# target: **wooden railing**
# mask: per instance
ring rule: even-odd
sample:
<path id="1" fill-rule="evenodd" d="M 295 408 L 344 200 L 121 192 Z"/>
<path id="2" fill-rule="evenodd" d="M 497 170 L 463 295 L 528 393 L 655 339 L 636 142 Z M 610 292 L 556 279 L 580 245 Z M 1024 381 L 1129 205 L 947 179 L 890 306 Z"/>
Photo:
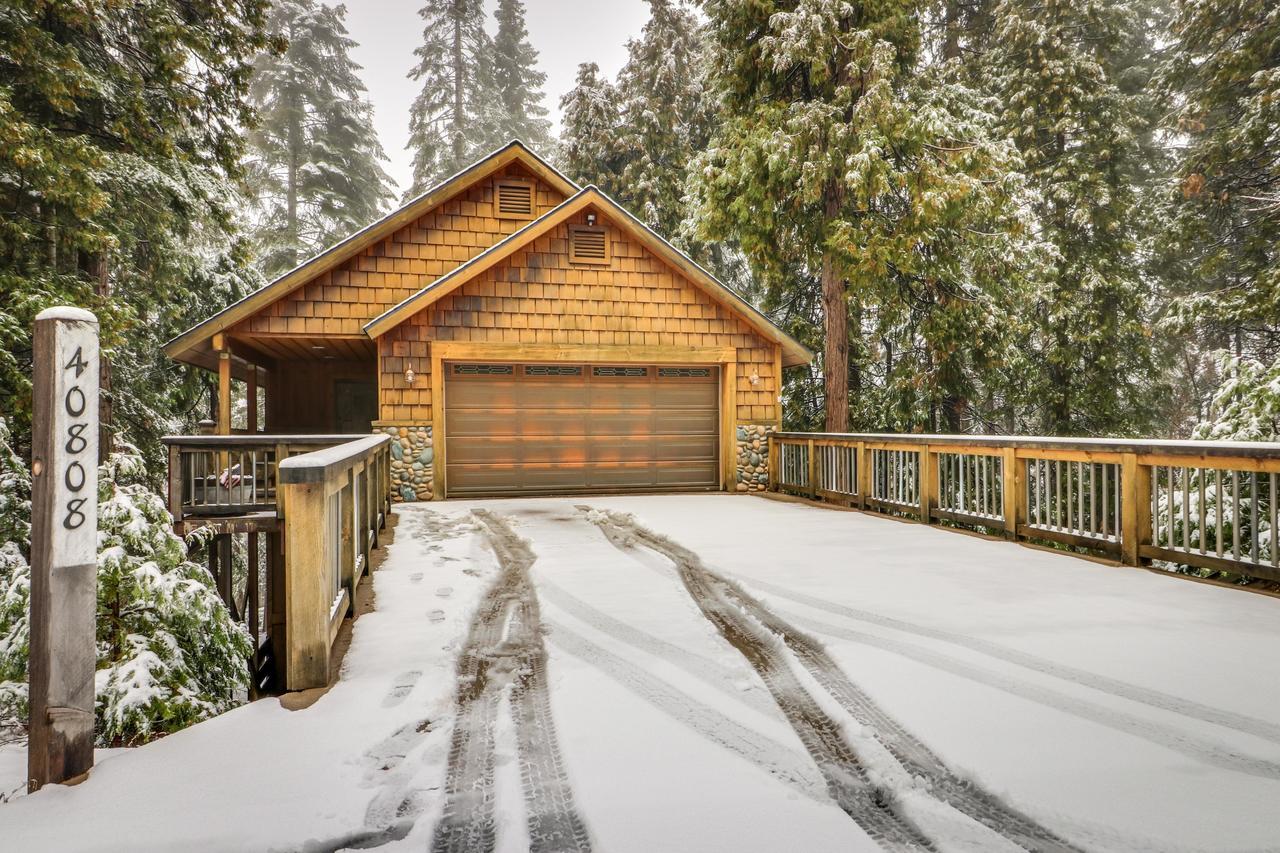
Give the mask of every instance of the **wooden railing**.
<path id="1" fill-rule="evenodd" d="M 286 647 L 283 664 L 285 689 L 297 690 L 323 686 L 328 683 L 331 647 L 343 620 L 352 607 L 357 586 L 368 570 L 370 555 L 390 508 L 390 436 L 376 435 L 350 441 L 340 445 L 284 459 L 277 467 L 284 527 L 284 578 Z"/>
<path id="2" fill-rule="evenodd" d="M 1280 509 L 1277 476 L 1280 472 L 1280 443 L 1171 441 L 936 435 L 839 434 L 776 432 L 769 437 L 769 488 L 860 507 L 914 516 L 927 523 L 940 521 L 1000 532 L 1011 538 L 1054 541 L 1113 554 L 1132 566 L 1152 559 L 1280 581 L 1280 548 L 1273 538 Z"/>
<path id="3" fill-rule="evenodd" d="M 349 435 L 223 435 L 167 436 L 162 439 L 168 450 L 168 501 L 170 511 L 180 529 L 203 525 L 205 519 L 249 515 L 257 513 L 272 514 L 277 510 L 278 462 L 292 456 L 334 446 L 365 437 Z"/>

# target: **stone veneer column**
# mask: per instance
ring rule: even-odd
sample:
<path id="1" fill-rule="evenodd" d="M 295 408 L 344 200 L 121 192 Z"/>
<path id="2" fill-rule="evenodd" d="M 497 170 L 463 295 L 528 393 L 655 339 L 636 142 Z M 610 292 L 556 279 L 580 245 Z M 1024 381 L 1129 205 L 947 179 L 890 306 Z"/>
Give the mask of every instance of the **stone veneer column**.
<path id="1" fill-rule="evenodd" d="M 737 451 L 736 471 L 737 477 L 736 491 L 742 492 L 766 491 L 768 487 L 768 445 L 767 436 L 778 428 L 774 425 L 745 425 L 741 424 L 736 427 Z"/>
<path id="2" fill-rule="evenodd" d="M 431 425 L 423 426 L 389 426 L 376 428 L 378 432 L 392 436 L 391 489 L 395 501 L 431 500 L 433 496 L 433 470 L 434 452 Z"/>

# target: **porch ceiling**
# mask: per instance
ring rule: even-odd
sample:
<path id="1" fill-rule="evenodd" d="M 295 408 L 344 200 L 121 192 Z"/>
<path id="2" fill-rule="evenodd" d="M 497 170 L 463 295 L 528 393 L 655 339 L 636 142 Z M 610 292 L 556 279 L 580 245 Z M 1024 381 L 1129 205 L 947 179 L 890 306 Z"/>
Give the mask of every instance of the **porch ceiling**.
<path id="1" fill-rule="evenodd" d="M 231 336 L 232 350 L 237 350 L 237 344 L 247 359 L 255 360 L 254 355 L 260 354 L 277 361 L 321 361 L 330 360 L 353 361 L 371 361 L 375 358 L 376 350 L 374 342 L 366 336 L 304 336 L 282 335 L 251 335 L 235 334 Z"/>

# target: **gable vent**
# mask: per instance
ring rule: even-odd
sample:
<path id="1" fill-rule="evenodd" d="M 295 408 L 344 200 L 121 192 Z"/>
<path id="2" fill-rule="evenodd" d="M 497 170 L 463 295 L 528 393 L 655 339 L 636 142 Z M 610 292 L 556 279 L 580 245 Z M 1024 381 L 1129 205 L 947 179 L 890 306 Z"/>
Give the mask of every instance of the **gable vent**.
<path id="1" fill-rule="evenodd" d="M 532 183 L 526 181 L 510 180 L 503 180 L 496 183 L 495 192 L 495 213 L 498 218 L 513 218 L 526 219 L 533 217 L 534 189 Z"/>
<path id="2" fill-rule="evenodd" d="M 610 243 L 605 228 L 597 226 L 569 226 L 569 261 L 575 263 L 598 264 L 608 264 L 610 259 Z"/>

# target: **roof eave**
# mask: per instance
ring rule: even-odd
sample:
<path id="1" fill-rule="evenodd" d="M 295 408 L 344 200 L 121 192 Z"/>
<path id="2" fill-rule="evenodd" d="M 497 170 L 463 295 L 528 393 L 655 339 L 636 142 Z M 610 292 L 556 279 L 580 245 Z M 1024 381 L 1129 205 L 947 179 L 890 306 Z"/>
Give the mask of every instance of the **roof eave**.
<path id="1" fill-rule="evenodd" d="M 411 221 L 421 215 L 419 211 L 409 212 L 419 206 L 432 208 L 454 196 L 468 180 L 478 180 L 512 162 L 505 156 L 517 151 L 533 161 L 523 163 L 557 189 L 570 197 L 581 190 L 575 183 L 517 139 L 513 140 L 452 175 L 380 219 L 320 252 L 258 289 L 176 336 L 161 346 L 165 355 L 176 360 L 185 352 L 209 337 L 239 322 L 241 310 L 260 302 L 268 304 L 358 253 L 364 246 L 379 238 L 372 236 L 386 229 L 392 231 L 404 225 L 399 220 Z M 230 313 L 235 319 L 222 322 Z"/>
<path id="2" fill-rule="evenodd" d="M 376 339 L 482 272 L 509 256 L 545 231 L 561 223 L 582 208 L 596 204 L 629 223 L 634 232 L 655 242 L 659 248 L 654 254 L 666 255 L 668 261 L 694 279 L 703 278 L 703 285 L 714 291 L 713 296 L 726 302 L 754 328 L 782 347 L 784 367 L 810 363 L 815 355 L 780 328 L 746 300 L 638 219 L 596 186 L 586 187 L 537 219 L 530 222 L 489 249 L 450 271 L 362 327 L 370 337 Z M 652 251 L 656 248 L 651 244 L 647 247 Z"/>

